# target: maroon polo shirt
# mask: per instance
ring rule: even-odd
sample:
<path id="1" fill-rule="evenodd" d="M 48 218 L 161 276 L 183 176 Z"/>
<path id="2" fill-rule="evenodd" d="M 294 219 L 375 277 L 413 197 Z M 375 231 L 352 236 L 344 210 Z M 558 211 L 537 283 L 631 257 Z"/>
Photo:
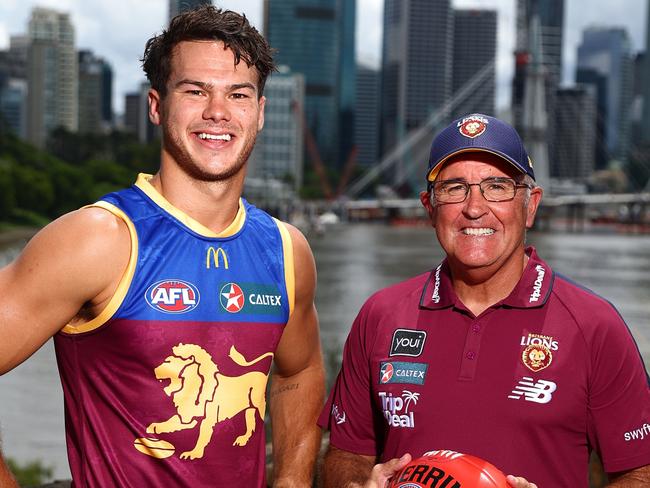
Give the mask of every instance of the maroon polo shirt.
<path id="1" fill-rule="evenodd" d="M 446 261 L 431 272 L 376 292 L 362 307 L 352 327 L 344 349 L 342 368 L 318 423 L 331 430 L 330 443 L 339 449 L 387 460 L 408 452 L 417 457 L 430 450 L 449 449 L 482 457 L 508 473 L 525 477 L 542 487 L 587 487 L 590 449 L 598 450 L 607 472 L 617 472 L 650 464 L 650 392 L 645 368 L 632 335 L 616 309 L 608 301 L 554 273 L 531 246 L 526 251 L 530 258 L 520 281 L 510 295 L 476 317 L 459 301 L 452 286 Z"/>

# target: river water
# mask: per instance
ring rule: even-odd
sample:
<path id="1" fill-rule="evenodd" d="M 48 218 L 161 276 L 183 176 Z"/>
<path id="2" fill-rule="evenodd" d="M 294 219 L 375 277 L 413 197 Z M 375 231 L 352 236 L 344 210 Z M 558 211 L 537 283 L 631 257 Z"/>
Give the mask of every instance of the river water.
<path id="1" fill-rule="evenodd" d="M 443 254 L 430 227 L 394 227 L 376 224 L 342 224 L 331 227 L 322 235 L 306 234 L 316 257 L 318 272 L 317 306 L 319 313 L 323 347 L 330 377 L 338 366 L 342 346 L 352 321 L 364 300 L 379 288 L 431 269 L 442 259 Z M 540 254 L 554 269 L 590 288 L 614 303 L 625 319 L 636 339 L 646 363 L 650 365 L 650 236 L 613 233 L 597 233 L 575 234 L 556 230 L 552 232 L 531 232 L 528 241 L 537 247 Z M 37 459 L 54 468 L 56 478 L 69 478 L 65 449 L 62 398 L 51 340 L 29 360 L 0 379 L 0 430 L 5 454 L 22 462 Z M 20 251 L 26 241 L 20 240 L 0 245 L 0 266 L 4 265 Z"/>

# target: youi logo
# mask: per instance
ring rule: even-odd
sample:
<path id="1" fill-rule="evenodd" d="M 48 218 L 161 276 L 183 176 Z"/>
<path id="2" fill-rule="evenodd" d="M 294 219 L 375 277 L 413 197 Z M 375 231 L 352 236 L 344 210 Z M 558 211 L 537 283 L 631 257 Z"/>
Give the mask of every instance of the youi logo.
<path id="1" fill-rule="evenodd" d="M 165 313 L 178 314 L 187 312 L 193 309 L 198 305 L 200 297 L 198 288 L 193 284 L 185 281 L 177 280 L 163 280 L 155 283 L 150 286 L 145 293 L 145 298 L 148 304 L 154 309 Z"/>
<path id="2" fill-rule="evenodd" d="M 408 329 L 396 329 L 393 334 L 389 355 L 390 356 L 396 356 L 400 355 L 407 356 L 416 357 L 422 354 L 426 338 L 426 332 L 424 331 Z"/>

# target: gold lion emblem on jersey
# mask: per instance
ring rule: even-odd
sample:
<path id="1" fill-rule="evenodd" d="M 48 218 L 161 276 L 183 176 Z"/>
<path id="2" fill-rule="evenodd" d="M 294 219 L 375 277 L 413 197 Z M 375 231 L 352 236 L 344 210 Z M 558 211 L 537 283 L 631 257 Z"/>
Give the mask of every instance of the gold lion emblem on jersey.
<path id="1" fill-rule="evenodd" d="M 149 434 L 164 434 L 198 427 L 199 435 L 194 449 L 179 454 L 181 459 L 195 459 L 202 458 L 206 447 L 212 438 L 213 430 L 217 423 L 231 418 L 244 411 L 246 431 L 234 439 L 233 446 L 245 446 L 255 430 L 256 412 L 263 420 L 266 408 L 265 391 L 268 374 L 257 371 L 233 377 L 222 375 L 209 353 L 198 345 L 181 343 L 172 348 L 173 354 L 167 357 L 154 371 L 156 378 L 161 381 L 170 380 L 164 391 L 171 398 L 178 413 L 164 421 L 151 423 L 145 431 Z M 174 451 L 170 443 L 153 438 L 139 438 L 134 443 L 137 450 L 153 457 L 161 458 L 170 456 Z M 239 366 L 250 366 L 267 357 L 274 357 L 270 351 L 248 362 L 232 345 L 228 356 Z"/>

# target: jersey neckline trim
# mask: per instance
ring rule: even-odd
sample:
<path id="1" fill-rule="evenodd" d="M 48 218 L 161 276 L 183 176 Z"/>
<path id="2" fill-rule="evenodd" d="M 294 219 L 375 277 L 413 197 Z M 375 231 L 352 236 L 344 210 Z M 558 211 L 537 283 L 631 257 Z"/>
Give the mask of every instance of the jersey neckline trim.
<path id="1" fill-rule="evenodd" d="M 232 223 L 227 226 L 223 231 L 216 233 L 175 207 L 151 185 L 150 181 L 153 175 L 140 173 L 136 181 L 135 186 L 147 195 L 154 203 L 181 223 L 193 231 L 202 236 L 212 238 L 218 238 L 231 237 L 241 230 L 246 220 L 246 210 L 240 197 L 238 204 L 238 211 Z"/>

